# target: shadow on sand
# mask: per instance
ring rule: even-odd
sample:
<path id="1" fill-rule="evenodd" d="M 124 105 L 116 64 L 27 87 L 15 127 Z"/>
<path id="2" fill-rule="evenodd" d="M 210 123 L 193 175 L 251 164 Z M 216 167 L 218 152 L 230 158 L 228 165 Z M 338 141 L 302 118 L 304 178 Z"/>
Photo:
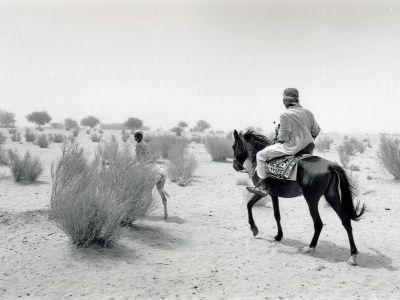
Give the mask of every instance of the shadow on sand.
<path id="1" fill-rule="evenodd" d="M 339 263 L 346 262 L 350 255 L 348 247 L 344 247 L 325 241 L 319 241 L 314 256 L 315 257 L 334 263 Z M 369 248 L 375 254 L 369 253 L 364 253 L 360 252 L 357 257 L 358 267 L 364 268 L 375 269 L 380 269 L 384 268 L 390 271 L 395 271 L 399 269 L 393 266 L 392 267 L 393 260 L 389 257 L 385 255 L 377 250 Z M 271 243 L 277 243 L 285 247 L 295 248 L 298 251 L 295 253 L 280 248 L 279 252 L 283 252 L 292 255 L 304 255 L 309 256 L 310 254 L 303 253 L 301 249 L 309 245 L 299 240 L 284 238 L 280 242 L 270 239 L 264 239 Z"/>
<path id="2" fill-rule="evenodd" d="M 140 243 L 142 243 L 151 247 L 166 250 L 176 249 L 184 244 L 184 240 L 165 230 L 159 227 L 142 224 L 135 224 L 127 227 L 128 231 L 125 236 L 131 238 Z"/>
<path id="3" fill-rule="evenodd" d="M 161 221 L 165 223 L 170 223 L 179 224 L 179 225 L 183 224 L 187 222 L 186 220 L 181 218 L 177 216 L 169 216 L 167 220 L 164 219 L 164 216 L 160 216 L 152 215 L 147 217 L 146 216 L 145 220 L 154 221 Z"/>

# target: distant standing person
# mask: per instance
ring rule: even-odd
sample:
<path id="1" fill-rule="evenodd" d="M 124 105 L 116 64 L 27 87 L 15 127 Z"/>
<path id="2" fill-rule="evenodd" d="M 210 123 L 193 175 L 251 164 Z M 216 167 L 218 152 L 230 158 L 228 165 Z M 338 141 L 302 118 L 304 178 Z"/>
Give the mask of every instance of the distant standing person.
<path id="1" fill-rule="evenodd" d="M 149 162 L 150 158 L 150 153 L 149 146 L 143 139 L 143 132 L 138 130 L 134 134 L 134 138 L 137 143 L 136 146 L 135 150 L 136 156 L 137 161 L 142 162 Z"/>

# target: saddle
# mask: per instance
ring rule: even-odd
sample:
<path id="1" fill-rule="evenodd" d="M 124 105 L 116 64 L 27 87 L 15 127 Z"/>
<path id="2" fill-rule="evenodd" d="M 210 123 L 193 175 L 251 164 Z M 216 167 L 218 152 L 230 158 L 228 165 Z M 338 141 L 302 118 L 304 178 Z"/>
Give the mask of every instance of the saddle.
<path id="1" fill-rule="evenodd" d="M 266 162 L 266 169 L 267 177 L 273 178 L 273 179 L 286 181 L 287 180 L 296 180 L 297 174 L 297 165 L 299 161 L 305 158 L 312 156 L 313 151 L 315 147 L 314 143 L 311 143 L 302 150 L 294 155 L 287 155 L 276 158 Z"/>

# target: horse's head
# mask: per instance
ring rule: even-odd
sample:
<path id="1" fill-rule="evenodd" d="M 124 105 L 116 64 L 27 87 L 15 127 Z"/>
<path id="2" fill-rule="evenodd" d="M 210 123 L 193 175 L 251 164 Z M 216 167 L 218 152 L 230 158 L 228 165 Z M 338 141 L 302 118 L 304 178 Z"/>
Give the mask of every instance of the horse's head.
<path id="1" fill-rule="evenodd" d="M 244 164 L 245 160 L 249 157 L 243 139 L 242 135 L 238 133 L 236 129 L 235 129 L 233 133 L 234 137 L 234 143 L 232 147 L 233 148 L 234 158 L 233 163 L 233 167 L 236 171 L 240 171 L 244 170 Z"/>
<path id="2" fill-rule="evenodd" d="M 252 165 L 256 162 L 256 155 L 258 151 L 271 144 L 271 142 L 266 137 L 251 130 L 249 130 L 242 134 L 234 130 L 234 142 L 233 146 L 234 156 L 233 166 L 236 171 L 241 171 L 245 169 L 245 163 L 247 158 Z"/>

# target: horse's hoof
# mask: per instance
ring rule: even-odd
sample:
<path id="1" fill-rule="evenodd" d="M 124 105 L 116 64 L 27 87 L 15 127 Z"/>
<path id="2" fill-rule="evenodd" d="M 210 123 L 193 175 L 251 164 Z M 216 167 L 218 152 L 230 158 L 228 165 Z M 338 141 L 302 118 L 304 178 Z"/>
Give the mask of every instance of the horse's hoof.
<path id="1" fill-rule="evenodd" d="M 256 227 L 258 226 L 255 226 L 251 228 L 251 230 L 253 234 L 254 237 L 257 236 L 257 235 L 259 232 L 258 228 Z"/>
<path id="2" fill-rule="evenodd" d="M 313 248 L 308 246 L 307 246 L 303 248 L 302 251 L 304 254 L 315 254 L 315 248 Z"/>
<path id="3" fill-rule="evenodd" d="M 281 241 L 282 237 L 282 234 L 279 234 L 275 236 L 275 240 L 277 241 Z"/>
<path id="4" fill-rule="evenodd" d="M 348 261 L 348 264 L 352 266 L 356 266 L 357 265 L 356 256 L 354 253 L 353 255 L 351 255 Z"/>

